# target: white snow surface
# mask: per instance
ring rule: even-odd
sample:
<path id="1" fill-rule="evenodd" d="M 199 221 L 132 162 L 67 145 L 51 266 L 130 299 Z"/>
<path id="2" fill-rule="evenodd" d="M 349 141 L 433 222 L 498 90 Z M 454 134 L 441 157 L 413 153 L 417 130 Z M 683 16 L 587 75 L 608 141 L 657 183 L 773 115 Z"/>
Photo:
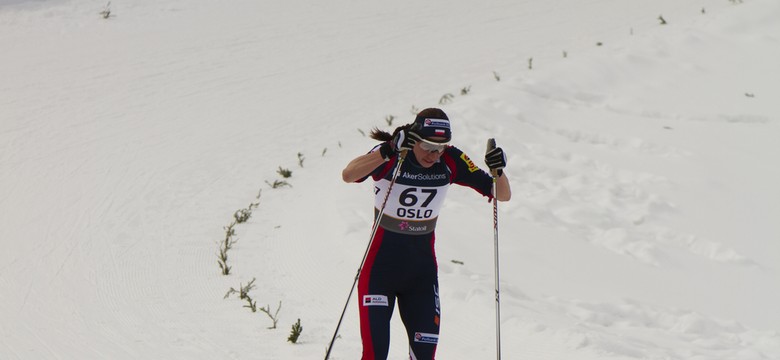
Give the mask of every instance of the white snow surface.
<path id="1" fill-rule="evenodd" d="M 454 143 L 481 165 L 486 139 L 493 136 L 507 153 L 513 200 L 499 205 L 502 358 L 507 359 L 591 359 L 737 360 L 780 359 L 780 20 L 778 0 L 645 0 L 327 1 L 113 0 L 109 19 L 99 16 L 107 2 L 90 0 L 0 1 L 0 359 L 323 359 L 371 232 L 372 185 L 343 183 L 339 174 L 347 162 L 376 144 L 364 135 L 373 127 L 389 129 L 413 120 L 413 108 L 442 107 L 453 121 Z M 496 357 L 492 205 L 468 188 L 450 190 L 436 233 L 443 315 L 439 359 L 490 359 Z M 356 297 L 351 298 L 331 359 L 357 359 L 361 354 Z M 259 202 L 246 223 L 236 225 L 225 277 L 217 264 L 219 249 L 235 211 Z M 280 308 L 276 330 L 265 313 L 253 313 L 237 295 L 223 296 L 254 279 L 256 287 L 248 293 L 260 307 Z M 392 323 L 391 360 L 408 358 L 403 326 L 397 316 Z M 304 329 L 297 344 L 286 341 L 297 318 Z M 276 173 L 280 167 L 293 171 L 288 180 Z M 292 186 L 273 188 L 268 185 L 283 179 Z"/>

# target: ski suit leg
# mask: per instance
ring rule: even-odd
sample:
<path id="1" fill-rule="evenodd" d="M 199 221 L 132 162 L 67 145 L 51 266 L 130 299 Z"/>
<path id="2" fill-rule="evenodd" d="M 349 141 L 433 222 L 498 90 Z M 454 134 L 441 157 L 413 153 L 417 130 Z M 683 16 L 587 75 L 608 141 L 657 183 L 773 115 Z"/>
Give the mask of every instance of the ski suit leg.
<path id="1" fill-rule="evenodd" d="M 437 266 L 433 248 L 433 234 L 414 236 L 386 231 L 380 227 L 376 234 L 359 277 L 358 286 L 360 322 L 363 347 L 363 360 L 386 359 L 389 351 L 390 335 L 390 323 L 396 298 L 399 304 L 399 311 L 407 332 L 411 359 L 433 359 L 438 341 L 440 312 L 439 307 Z"/>
<path id="2" fill-rule="evenodd" d="M 385 256 L 378 254 L 384 240 L 385 229 L 378 228 L 376 234 L 363 267 L 359 276 L 358 292 L 361 338 L 363 347 L 362 360 L 386 359 L 388 355 L 390 342 L 390 323 L 395 303 L 395 291 L 389 278 L 392 273 L 388 271 L 381 264 L 377 266 L 377 262 L 384 263 Z"/>
<path id="3" fill-rule="evenodd" d="M 363 349 L 362 360 L 387 359 L 390 342 L 390 325 L 395 303 L 395 297 L 382 290 L 377 287 L 371 287 L 368 294 L 361 294 L 360 316 L 361 334 Z"/>
<path id="4" fill-rule="evenodd" d="M 414 360 L 434 360 L 438 341 L 441 314 L 438 290 L 438 279 L 434 268 L 415 281 L 415 286 L 406 290 L 398 295 L 399 312 L 406 328 L 409 345 L 410 358 Z"/>

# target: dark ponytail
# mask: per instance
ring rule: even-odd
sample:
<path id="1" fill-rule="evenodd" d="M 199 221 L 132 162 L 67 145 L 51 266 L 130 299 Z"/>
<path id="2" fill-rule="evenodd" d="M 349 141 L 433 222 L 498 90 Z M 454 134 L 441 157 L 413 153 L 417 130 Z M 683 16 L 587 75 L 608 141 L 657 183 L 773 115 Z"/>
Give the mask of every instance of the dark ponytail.
<path id="1" fill-rule="evenodd" d="M 418 131 L 422 123 L 420 119 L 423 118 L 431 118 L 448 119 L 447 115 L 440 109 L 436 108 L 426 108 L 419 112 L 416 116 L 415 122 L 401 126 L 396 128 L 392 134 L 375 127 L 370 133 L 370 138 L 381 141 L 391 141 L 395 135 L 402 130 L 407 130 L 412 129 L 412 126 L 418 123 L 418 128 L 414 129 Z"/>
<path id="2" fill-rule="evenodd" d="M 375 127 L 369 134 L 370 138 L 380 141 L 389 141 L 393 139 L 396 134 L 402 130 L 408 130 L 412 127 L 413 123 L 400 126 L 395 129 L 392 134 Z"/>

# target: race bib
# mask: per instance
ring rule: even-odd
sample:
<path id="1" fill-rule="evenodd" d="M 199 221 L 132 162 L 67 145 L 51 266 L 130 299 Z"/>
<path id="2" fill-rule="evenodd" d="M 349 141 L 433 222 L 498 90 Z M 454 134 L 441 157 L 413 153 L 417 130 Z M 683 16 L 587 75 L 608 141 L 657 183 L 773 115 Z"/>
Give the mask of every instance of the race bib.
<path id="1" fill-rule="evenodd" d="M 384 213 L 379 225 L 389 231 L 414 234 L 425 234 L 433 231 L 443 203 L 449 184 L 438 186 L 418 186 L 401 184 L 396 182 L 393 187 L 384 209 Z M 381 179 L 375 183 L 375 204 L 376 212 L 381 208 L 390 183 L 388 179 Z"/>

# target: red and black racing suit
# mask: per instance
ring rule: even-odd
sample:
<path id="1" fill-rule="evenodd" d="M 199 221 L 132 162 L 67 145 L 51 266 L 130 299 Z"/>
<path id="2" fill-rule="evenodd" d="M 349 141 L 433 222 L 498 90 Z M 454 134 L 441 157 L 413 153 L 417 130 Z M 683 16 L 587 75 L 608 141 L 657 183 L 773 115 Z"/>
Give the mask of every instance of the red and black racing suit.
<path id="1" fill-rule="evenodd" d="M 390 323 L 396 299 L 402 320 L 406 328 L 410 350 L 410 359 L 434 359 L 438 338 L 441 313 L 439 299 L 437 265 L 434 246 L 436 222 L 449 185 L 453 183 L 473 188 L 482 195 L 491 197 L 493 180 L 491 176 L 479 168 L 459 149 L 451 146 L 446 148 L 439 161 L 429 168 L 422 167 L 411 152 L 404 161 L 386 203 L 383 214 L 360 274 L 358 284 L 360 324 L 363 349 L 362 360 L 386 359 L 389 351 Z M 375 214 L 378 214 L 398 162 L 396 157 L 381 165 L 358 183 L 371 176 L 375 182 Z"/>

